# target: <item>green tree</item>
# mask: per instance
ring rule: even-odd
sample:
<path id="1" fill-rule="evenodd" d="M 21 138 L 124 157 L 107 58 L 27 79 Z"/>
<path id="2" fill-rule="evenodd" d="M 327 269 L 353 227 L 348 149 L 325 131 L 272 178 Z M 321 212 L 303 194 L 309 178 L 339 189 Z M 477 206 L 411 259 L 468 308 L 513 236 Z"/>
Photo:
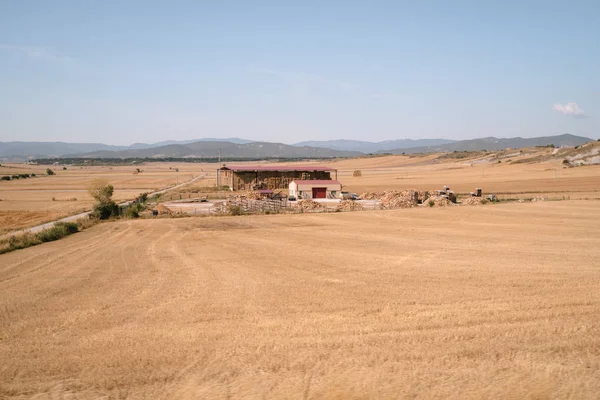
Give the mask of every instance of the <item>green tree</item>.
<path id="1" fill-rule="evenodd" d="M 107 219 L 111 217 L 115 217 L 119 215 L 119 208 L 116 203 L 111 199 L 115 188 L 105 180 L 94 180 L 90 185 L 88 189 L 89 194 L 94 198 L 96 202 L 93 207 L 92 216 L 101 219 Z"/>

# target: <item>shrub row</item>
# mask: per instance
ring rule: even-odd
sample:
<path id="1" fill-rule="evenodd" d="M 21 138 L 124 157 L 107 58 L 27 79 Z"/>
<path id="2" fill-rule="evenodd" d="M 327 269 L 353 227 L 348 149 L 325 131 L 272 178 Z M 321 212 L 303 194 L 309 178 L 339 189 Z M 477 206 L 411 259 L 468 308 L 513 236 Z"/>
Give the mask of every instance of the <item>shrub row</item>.
<path id="1" fill-rule="evenodd" d="M 21 249 L 37 245 L 46 242 L 58 240 L 70 235 L 79 231 L 79 227 L 77 223 L 73 222 L 58 222 L 51 227 L 34 234 L 32 233 L 27 233 L 17 236 L 12 236 L 6 241 L 0 245 L 0 254 L 6 253 L 14 250 Z"/>
<path id="2" fill-rule="evenodd" d="M 10 176 L 2 176 L 0 179 L 6 181 L 8 181 L 18 179 L 26 179 L 31 177 L 35 177 L 37 175 L 34 173 L 30 174 L 17 174 Z"/>

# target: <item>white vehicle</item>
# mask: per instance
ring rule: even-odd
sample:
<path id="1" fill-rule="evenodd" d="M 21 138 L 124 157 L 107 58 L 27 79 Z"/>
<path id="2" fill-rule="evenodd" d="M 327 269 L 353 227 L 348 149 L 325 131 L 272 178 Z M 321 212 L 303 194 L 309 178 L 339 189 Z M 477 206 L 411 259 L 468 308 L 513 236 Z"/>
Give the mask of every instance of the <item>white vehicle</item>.
<path id="1" fill-rule="evenodd" d="M 359 198 L 358 194 L 354 193 L 346 192 L 342 191 L 344 192 L 340 192 L 339 198 L 343 200 L 358 200 Z"/>

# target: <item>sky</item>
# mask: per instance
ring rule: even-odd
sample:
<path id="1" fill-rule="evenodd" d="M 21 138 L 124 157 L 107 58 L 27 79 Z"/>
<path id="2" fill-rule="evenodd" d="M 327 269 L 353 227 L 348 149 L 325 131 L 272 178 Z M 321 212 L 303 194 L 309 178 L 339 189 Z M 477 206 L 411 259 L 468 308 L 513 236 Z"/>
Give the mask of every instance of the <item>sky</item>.
<path id="1" fill-rule="evenodd" d="M 120 145 L 213 137 L 233 137 L 288 143 L 310 140 L 348 139 L 374 141 L 408 138 L 470 139 L 480 137 L 532 137 L 567 133 L 600 138 L 600 1 L 586 1 L 460 1 L 260 1 L 151 1 L 62 1 L 5 0 L 0 2 L 0 141 L 46 141 L 97 142 Z"/>

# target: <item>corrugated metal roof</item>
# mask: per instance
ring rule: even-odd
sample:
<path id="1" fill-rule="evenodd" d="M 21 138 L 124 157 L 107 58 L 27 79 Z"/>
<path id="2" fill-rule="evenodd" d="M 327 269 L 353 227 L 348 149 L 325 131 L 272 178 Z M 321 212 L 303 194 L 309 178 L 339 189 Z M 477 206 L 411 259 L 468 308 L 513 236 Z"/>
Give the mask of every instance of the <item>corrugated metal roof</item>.
<path id="1" fill-rule="evenodd" d="M 328 185 L 336 184 L 341 185 L 340 181 L 334 180 L 295 180 L 291 182 L 300 185 L 311 184 L 315 185 L 319 185 L 323 184 Z"/>
<path id="2" fill-rule="evenodd" d="M 332 171 L 336 169 L 322 166 L 262 166 L 258 165 L 254 166 L 246 166 L 227 165 L 220 169 L 227 169 L 235 171 L 279 171 L 283 172 L 302 171 Z"/>

